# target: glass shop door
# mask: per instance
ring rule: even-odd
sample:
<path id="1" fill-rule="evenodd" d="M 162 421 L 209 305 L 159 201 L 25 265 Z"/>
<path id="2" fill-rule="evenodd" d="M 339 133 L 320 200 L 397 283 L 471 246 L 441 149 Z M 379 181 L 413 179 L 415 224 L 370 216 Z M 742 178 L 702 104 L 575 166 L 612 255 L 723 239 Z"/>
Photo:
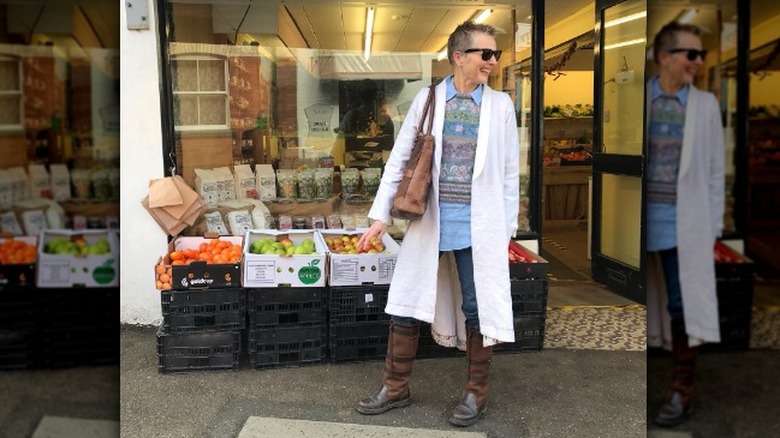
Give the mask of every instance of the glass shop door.
<path id="1" fill-rule="evenodd" d="M 647 45 L 646 37 L 647 7 L 646 0 L 598 0 L 596 6 L 596 37 L 594 75 L 595 84 L 593 184 L 592 189 L 593 215 L 591 256 L 594 279 L 605 284 L 622 295 L 641 303 L 646 300 L 645 281 L 643 198 L 644 194 L 643 177 L 645 142 L 645 68 Z"/>

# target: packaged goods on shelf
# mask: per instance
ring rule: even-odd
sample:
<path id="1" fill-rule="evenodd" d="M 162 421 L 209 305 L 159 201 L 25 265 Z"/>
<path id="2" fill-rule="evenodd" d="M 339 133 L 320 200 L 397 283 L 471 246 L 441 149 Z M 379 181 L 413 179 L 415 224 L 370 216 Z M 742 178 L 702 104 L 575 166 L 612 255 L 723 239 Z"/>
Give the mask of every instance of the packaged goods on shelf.
<path id="1" fill-rule="evenodd" d="M 52 164 L 50 167 L 50 183 L 53 200 L 60 202 L 71 200 L 71 189 L 70 172 L 65 164 Z"/>
<path id="2" fill-rule="evenodd" d="M 237 199 L 248 198 L 256 199 L 258 197 L 256 176 L 249 165 L 244 164 L 234 166 L 234 180 L 235 196 Z"/>
<path id="3" fill-rule="evenodd" d="M 257 193 L 260 200 L 267 201 L 277 199 L 276 178 L 272 165 L 266 164 L 258 164 L 256 167 L 256 175 Z"/>
<path id="4" fill-rule="evenodd" d="M 30 193 L 30 198 L 34 199 L 41 198 L 52 198 L 52 193 L 49 173 L 44 165 L 40 164 L 29 164 L 28 169 Z"/>

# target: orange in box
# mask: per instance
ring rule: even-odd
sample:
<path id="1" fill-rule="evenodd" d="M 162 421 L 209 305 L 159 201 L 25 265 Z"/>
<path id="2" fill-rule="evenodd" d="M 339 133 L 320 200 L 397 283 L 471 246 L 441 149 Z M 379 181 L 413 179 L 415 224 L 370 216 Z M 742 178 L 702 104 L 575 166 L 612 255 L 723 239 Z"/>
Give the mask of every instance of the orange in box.
<path id="1" fill-rule="evenodd" d="M 244 239 L 240 236 L 202 237 L 197 236 L 182 236 L 171 242 L 167 254 L 159 259 L 155 267 L 155 279 L 156 289 L 167 290 L 173 289 L 180 290 L 207 288 L 239 287 L 241 276 L 241 261 L 243 248 L 242 243 Z"/>

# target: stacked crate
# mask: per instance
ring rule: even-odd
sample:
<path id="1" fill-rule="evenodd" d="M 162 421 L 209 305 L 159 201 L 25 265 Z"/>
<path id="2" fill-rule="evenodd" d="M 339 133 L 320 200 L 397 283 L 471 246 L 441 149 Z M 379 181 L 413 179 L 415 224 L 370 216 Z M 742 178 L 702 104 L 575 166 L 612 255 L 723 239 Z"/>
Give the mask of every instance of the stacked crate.
<path id="1" fill-rule="evenodd" d="M 315 230 L 249 230 L 244 241 L 244 285 L 247 289 L 249 297 L 248 349 L 252 368 L 257 369 L 275 366 L 289 366 L 319 363 L 327 357 L 327 292 L 325 278 L 325 257 L 326 249 L 317 237 Z M 291 248 L 303 246 L 310 239 L 315 251 L 289 256 L 272 253 L 252 253 L 251 249 L 258 241 L 269 240 L 287 244 Z"/>
<path id="2" fill-rule="evenodd" d="M 750 333 L 754 287 L 754 265 L 751 260 L 718 242 L 715 246 L 716 261 L 715 266 L 721 342 L 707 346 L 712 349 L 735 350 L 749 350 Z"/>
<path id="3" fill-rule="evenodd" d="M 0 287 L 0 369 L 21 369 L 34 367 L 40 363 L 41 339 L 40 329 L 39 300 L 35 300 L 34 290 L 28 287 L 16 287 Z"/>
<path id="4" fill-rule="evenodd" d="M 161 302 L 163 321 L 157 333 L 157 340 L 159 367 L 159 372 L 179 372 L 209 370 L 239 370 L 241 343 L 241 331 L 245 328 L 246 308 L 246 292 L 242 287 L 225 288 L 178 290 L 161 291 Z"/>
<path id="5" fill-rule="evenodd" d="M 41 304 L 39 308 L 43 343 L 42 364 L 51 368 L 89 365 L 118 364 L 120 352 L 119 343 L 120 336 L 119 313 L 119 287 L 108 287 L 104 288 L 63 288 L 41 289 L 35 291 Z"/>
<path id="6" fill-rule="evenodd" d="M 167 254 L 159 259 L 154 268 L 158 287 L 164 283 L 164 290 L 160 290 L 161 306 L 163 321 L 157 333 L 158 369 L 161 373 L 218 370 L 239 370 L 241 356 L 242 332 L 246 326 L 246 292 L 241 286 L 241 262 L 222 261 L 218 263 L 209 263 L 199 260 L 183 263 L 179 257 L 189 251 L 208 251 L 210 247 L 226 241 L 230 245 L 242 245 L 242 238 L 234 236 L 208 237 L 184 236 L 170 242 Z M 177 260 L 171 259 L 177 253 Z"/>
<path id="7" fill-rule="evenodd" d="M 326 289 L 322 287 L 284 287 L 282 288 L 255 288 L 247 290 L 249 306 L 248 349 L 252 368 L 257 369 L 275 366 L 283 366 L 298 365 L 322 362 L 327 356 L 327 312 Z"/>
<path id="8" fill-rule="evenodd" d="M 389 288 L 386 284 L 372 286 L 357 286 L 329 287 L 328 310 L 329 354 L 332 362 L 339 362 L 373 360 L 384 359 L 387 348 L 389 316 L 385 312 Z"/>
<path id="9" fill-rule="evenodd" d="M 547 261 L 529 250 L 521 249 L 527 261 L 509 264 L 513 313 L 515 325 L 515 342 L 498 344 L 494 349 L 495 353 L 506 352 L 535 351 L 543 349 L 546 318 L 546 310 L 548 287 L 547 274 L 549 270 Z"/>

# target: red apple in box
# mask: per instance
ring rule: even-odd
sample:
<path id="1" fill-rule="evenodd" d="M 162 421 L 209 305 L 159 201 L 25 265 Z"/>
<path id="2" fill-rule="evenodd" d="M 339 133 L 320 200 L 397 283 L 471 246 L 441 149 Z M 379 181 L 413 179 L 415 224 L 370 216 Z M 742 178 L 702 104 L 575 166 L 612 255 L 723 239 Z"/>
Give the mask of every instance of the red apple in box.
<path id="1" fill-rule="evenodd" d="M 509 256 L 509 261 L 513 263 L 537 263 L 537 260 L 523 249 L 522 246 L 515 242 L 510 240 L 508 248 Z"/>

